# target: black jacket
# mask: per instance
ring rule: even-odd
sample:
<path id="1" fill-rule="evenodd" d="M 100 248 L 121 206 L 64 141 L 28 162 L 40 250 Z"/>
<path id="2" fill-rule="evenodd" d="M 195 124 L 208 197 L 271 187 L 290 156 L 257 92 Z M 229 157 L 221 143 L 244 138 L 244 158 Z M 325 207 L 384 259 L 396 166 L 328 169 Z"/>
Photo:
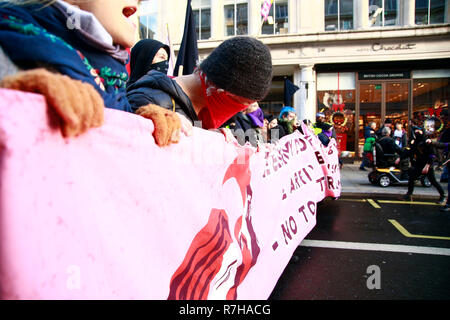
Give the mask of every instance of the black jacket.
<path id="1" fill-rule="evenodd" d="M 225 123 L 222 127 L 228 127 L 233 130 L 233 133 L 237 140 L 239 144 L 243 145 L 247 142 L 250 142 L 251 145 L 255 147 L 260 143 L 264 142 L 260 131 L 258 127 L 254 125 L 250 118 L 246 114 L 239 112 Z"/>
<path id="2" fill-rule="evenodd" d="M 413 166 L 422 168 L 427 164 L 432 164 L 437 157 L 437 152 L 436 148 L 445 148 L 445 143 L 426 143 L 426 136 L 421 139 L 416 139 L 413 144 L 412 144 L 408 154 L 410 157 Z"/>
<path id="3" fill-rule="evenodd" d="M 175 102 L 175 112 L 179 113 L 185 116 L 193 122 L 199 120 L 194 110 L 192 103 L 189 98 L 178 84 L 172 79 L 163 73 L 153 70 L 152 70 L 127 88 L 127 97 L 133 112 L 135 112 L 139 107 L 147 105 L 151 103 L 173 111 Z"/>
<path id="4" fill-rule="evenodd" d="M 381 146 L 384 154 L 396 154 L 401 155 L 403 154 L 403 150 L 396 144 L 394 139 L 389 136 L 384 136 L 378 140 L 377 139 L 377 143 Z"/>

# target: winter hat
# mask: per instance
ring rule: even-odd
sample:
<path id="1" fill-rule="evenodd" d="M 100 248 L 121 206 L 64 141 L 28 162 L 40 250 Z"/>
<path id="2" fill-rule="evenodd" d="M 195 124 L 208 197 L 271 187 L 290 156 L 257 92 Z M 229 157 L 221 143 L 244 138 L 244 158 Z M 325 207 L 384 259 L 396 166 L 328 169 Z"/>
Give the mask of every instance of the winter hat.
<path id="1" fill-rule="evenodd" d="M 260 41 L 254 38 L 246 36 L 237 36 L 224 41 L 215 49 L 211 53 L 200 65 L 200 69 L 205 73 L 208 79 L 218 87 L 238 96 L 259 101 L 263 99 L 269 92 L 272 80 L 272 60 L 269 48 Z"/>

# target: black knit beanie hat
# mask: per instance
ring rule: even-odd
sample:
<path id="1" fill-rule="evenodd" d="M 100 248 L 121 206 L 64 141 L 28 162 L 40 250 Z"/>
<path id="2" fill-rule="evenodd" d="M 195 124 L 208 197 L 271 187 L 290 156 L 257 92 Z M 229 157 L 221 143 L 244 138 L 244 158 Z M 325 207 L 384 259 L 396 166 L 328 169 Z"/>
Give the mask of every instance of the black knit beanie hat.
<path id="1" fill-rule="evenodd" d="M 260 41 L 254 38 L 246 36 L 238 36 L 227 40 L 222 43 L 200 64 L 200 68 L 206 75 L 208 79 L 218 87 L 238 96 L 259 101 L 263 99 L 269 92 L 272 80 L 272 61 L 269 48 Z"/>

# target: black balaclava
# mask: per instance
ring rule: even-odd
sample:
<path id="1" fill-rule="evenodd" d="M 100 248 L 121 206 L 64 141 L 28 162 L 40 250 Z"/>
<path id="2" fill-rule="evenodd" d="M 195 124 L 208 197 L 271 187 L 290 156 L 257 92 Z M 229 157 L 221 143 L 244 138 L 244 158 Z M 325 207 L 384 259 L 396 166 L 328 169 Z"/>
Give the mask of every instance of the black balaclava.
<path id="1" fill-rule="evenodd" d="M 127 87 L 134 83 L 151 70 L 153 69 L 167 74 L 168 61 L 152 64 L 153 59 L 160 48 L 164 48 L 167 52 L 170 59 L 170 51 L 168 46 L 156 40 L 150 39 L 145 39 L 140 41 L 133 47 L 131 51 L 130 68 L 131 72 L 129 82 L 128 80 Z"/>

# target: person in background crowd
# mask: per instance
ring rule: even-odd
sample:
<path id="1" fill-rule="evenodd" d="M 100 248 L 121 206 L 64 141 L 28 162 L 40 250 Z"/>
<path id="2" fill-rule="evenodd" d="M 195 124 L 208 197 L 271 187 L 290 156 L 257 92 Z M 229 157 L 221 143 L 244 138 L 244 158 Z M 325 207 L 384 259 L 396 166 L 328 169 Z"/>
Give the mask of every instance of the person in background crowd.
<path id="1" fill-rule="evenodd" d="M 264 115 L 262 111 L 259 107 L 258 103 L 254 103 L 249 106 L 243 111 L 237 113 L 232 119 L 230 123 L 230 121 L 226 122 L 230 124 L 229 128 L 233 130 L 234 135 L 236 138 L 239 144 L 243 145 L 248 142 L 255 147 L 266 141 L 263 136 L 262 131 L 264 127 Z"/>
<path id="2" fill-rule="evenodd" d="M 325 122 L 325 114 L 321 112 L 318 112 L 316 115 L 316 121 L 313 125 L 313 130 L 316 135 L 317 135 L 322 132 L 322 126 Z"/>
<path id="3" fill-rule="evenodd" d="M 377 142 L 381 147 L 383 151 L 383 154 L 396 154 L 399 156 L 397 161 L 396 164 L 398 164 L 400 160 L 404 155 L 403 150 L 396 144 L 394 139 L 391 136 L 391 129 L 388 127 L 384 127 L 381 132 L 382 137 L 381 138 L 377 140 Z"/>
<path id="4" fill-rule="evenodd" d="M 313 125 L 313 130 L 316 135 L 317 135 L 322 132 L 323 128 L 323 125 L 326 124 L 326 123 L 331 125 L 331 124 L 326 122 L 325 119 L 325 114 L 322 112 L 320 112 L 316 114 L 316 121 Z M 335 138 L 336 140 L 336 133 L 333 126 L 332 133 L 332 138 Z"/>
<path id="5" fill-rule="evenodd" d="M 131 72 L 130 77 L 127 83 L 127 88 L 145 75 L 151 70 L 155 70 L 167 74 L 169 65 L 170 50 L 168 46 L 156 40 L 150 39 L 145 39 L 138 42 L 131 50 L 130 67 Z"/>
<path id="6" fill-rule="evenodd" d="M 406 132 L 403 128 L 401 122 L 396 122 L 395 125 L 395 129 L 393 135 L 393 137 L 397 145 L 401 148 L 403 148 L 407 146 L 407 137 Z"/>
<path id="7" fill-rule="evenodd" d="M 439 138 L 439 142 L 444 143 L 449 143 L 450 141 L 450 128 L 446 128 Z M 440 178 L 440 182 L 448 182 L 449 169 L 449 165 L 445 165 L 444 167 L 443 165 L 443 171 Z M 449 156 L 449 152 L 448 147 L 442 150 L 441 158 L 442 162 L 444 162 L 448 160 Z"/>
<path id="8" fill-rule="evenodd" d="M 413 136 L 410 143 L 411 147 L 408 153 L 411 159 L 411 167 L 409 173 L 408 190 L 403 199 L 407 201 L 411 201 L 415 182 L 421 175 L 426 175 L 431 183 L 437 190 L 440 196 L 437 203 L 443 204 L 445 200 L 445 193 L 441 185 L 436 180 L 434 172 L 433 163 L 437 153 L 430 139 L 427 139 L 427 134 L 422 127 L 415 126 L 412 128 Z"/>
<path id="9" fill-rule="evenodd" d="M 332 134 L 333 126 L 327 123 L 324 123 L 322 126 L 322 133 L 321 131 L 318 135 L 319 140 L 321 141 L 324 146 L 328 146 L 329 143 L 331 138 L 332 138 Z"/>
<path id="10" fill-rule="evenodd" d="M 387 120 L 386 118 L 384 125 L 378 130 L 377 130 L 376 134 L 378 138 L 382 138 L 383 136 L 382 134 L 382 130 L 386 127 L 390 129 L 390 134 L 391 138 L 393 135 L 392 124 L 392 120 L 388 118 Z"/>
<path id="11" fill-rule="evenodd" d="M 125 111 L 132 112 L 126 96 L 126 83 L 128 76 L 125 65 L 129 57 L 126 48 L 134 46 L 135 25 L 130 22 L 136 14 L 138 7 L 138 0 L 118 0 L 114 1 L 102 0 L 79 1 L 27 0 L 29 1 L 10 0 L 0 3 L 0 46 L 9 59 L 17 66 L 18 72 L 7 75 L 1 80 L 0 87 L 38 93 L 45 95 L 48 106 L 59 119 L 62 134 L 67 137 L 76 136 L 93 127 L 102 126 L 104 107 Z M 144 109 L 151 111 L 146 114 L 155 124 L 155 133 L 164 133 L 164 139 L 167 143 L 176 142 L 179 138 L 180 121 L 175 113 L 168 112 L 162 117 L 155 117 L 151 115 L 160 113 L 162 107 L 143 105 Z"/>
<path id="12" fill-rule="evenodd" d="M 286 106 L 281 109 L 278 119 L 278 124 L 282 129 L 279 133 L 279 138 L 281 138 L 286 135 L 288 135 L 292 133 L 297 129 L 298 125 L 296 113 L 295 114 L 295 109 L 289 106 Z"/>
<path id="13" fill-rule="evenodd" d="M 365 167 L 369 167 L 372 165 L 373 161 L 373 147 L 375 143 L 377 137 L 376 134 L 376 123 L 374 122 L 370 122 L 364 129 L 364 133 L 365 143 L 363 149 L 362 157 L 362 161 L 359 169 L 362 171 L 366 171 Z"/>
<path id="14" fill-rule="evenodd" d="M 364 138 L 366 139 L 370 137 L 374 137 L 375 138 L 377 137 L 376 132 L 376 122 L 370 122 L 364 129 Z"/>
<path id="15" fill-rule="evenodd" d="M 192 74 L 182 76 L 172 79 L 159 72 L 152 70 L 134 83 L 127 87 L 127 97 L 133 110 L 138 110 L 143 105 L 151 103 L 176 112 L 184 116 L 191 125 L 196 121 L 201 121 L 203 129 L 218 129 L 228 120 L 239 112 L 246 109 L 252 104 L 263 99 L 270 89 L 272 78 L 272 61 L 269 48 L 260 41 L 254 38 L 246 36 L 236 36 L 221 43 L 200 65 Z"/>
<path id="16" fill-rule="evenodd" d="M 283 127 L 278 124 L 278 119 L 274 116 L 270 114 L 265 116 L 266 121 L 268 121 L 267 128 L 267 142 L 269 143 L 273 143 L 277 141 L 282 137 L 286 135 L 286 134 Z"/>

